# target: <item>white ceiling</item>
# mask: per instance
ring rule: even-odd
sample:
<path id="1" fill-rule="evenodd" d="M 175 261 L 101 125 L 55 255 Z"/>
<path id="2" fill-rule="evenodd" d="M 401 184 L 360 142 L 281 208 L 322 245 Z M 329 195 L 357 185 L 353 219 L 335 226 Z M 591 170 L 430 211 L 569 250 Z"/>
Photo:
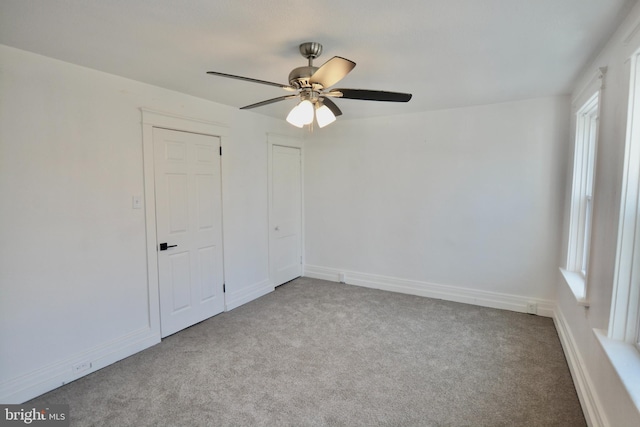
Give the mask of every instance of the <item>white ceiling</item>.
<path id="1" fill-rule="evenodd" d="M 377 0 L 0 0 L 0 43 L 77 64 L 237 107 L 287 94 L 278 88 L 206 75 L 206 71 L 212 70 L 286 84 L 288 72 L 307 63 L 297 50 L 300 42 L 317 41 L 324 45 L 324 53 L 314 64 L 319 65 L 333 56 L 343 56 L 357 63 L 356 68 L 339 83 L 339 87 L 396 91 L 413 93 L 413 100 L 404 104 L 339 99 L 335 101 L 344 112 L 343 119 L 404 113 L 498 102 L 569 93 L 576 74 L 602 45 L 634 0 L 407 0 L 394 2 Z M 289 100 L 251 111 L 283 118 L 295 101 Z"/>

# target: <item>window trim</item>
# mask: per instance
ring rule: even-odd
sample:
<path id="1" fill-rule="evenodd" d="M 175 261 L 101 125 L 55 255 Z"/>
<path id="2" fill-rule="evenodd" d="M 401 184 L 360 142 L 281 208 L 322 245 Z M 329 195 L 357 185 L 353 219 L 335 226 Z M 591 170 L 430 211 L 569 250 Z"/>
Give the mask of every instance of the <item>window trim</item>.
<path id="1" fill-rule="evenodd" d="M 576 119 L 574 137 L 574 156 L 570 205 L 569 228 L 567 244 L 566 263 L 564 268 L 560 268 L 564 280 L 571 290 L 578 304 L 587 307 L 589 306 L 588 278 L 588 269 L 590 249 L 593 211 L 593 205 L 599 131 L 599 121 L 604 77 L 607 69 L 603 67 L 598 69 L 592 78 L 572 102 Z"/>
<path id="2" fill-rule="evenodd" d="M 613 340 L 621 341 L 640 350 L 640 265 L 640 79 L 640 48 L 632 54 L 630 61 L 630 76 L 628 110 L 622 183 L 620 212 L 612 297 L 612 303 L 607 337 Z"/>
<path id="3" fill-rule="evenodd" d="M 582 106 L 577 112 L 572 192 L 569 243 L 566 269 L 581 275 L 586 282 L 588 274 L 589 250 L 589 243 L 591 235 L 590 220 L 592 213 L 592 206 L 598 135 L 598 125 L 600 92 L 596 91 Z"/>

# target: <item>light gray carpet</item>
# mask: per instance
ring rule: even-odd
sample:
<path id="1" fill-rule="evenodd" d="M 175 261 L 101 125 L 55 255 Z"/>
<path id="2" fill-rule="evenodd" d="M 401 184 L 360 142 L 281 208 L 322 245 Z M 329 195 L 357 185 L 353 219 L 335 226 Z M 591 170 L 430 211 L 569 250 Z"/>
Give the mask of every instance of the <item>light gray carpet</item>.
<path id="1" fill-rule="evenodd" d="M 290 426 L 582 426 L 586 425 L 553 322 L 548 318 L 302 278 L 282 286 L 269 295 L 168 337 L 160 344 L 31 401 L 38 404 L 70 403 L 72 426 L 225 426 L 229 425 Z"/>

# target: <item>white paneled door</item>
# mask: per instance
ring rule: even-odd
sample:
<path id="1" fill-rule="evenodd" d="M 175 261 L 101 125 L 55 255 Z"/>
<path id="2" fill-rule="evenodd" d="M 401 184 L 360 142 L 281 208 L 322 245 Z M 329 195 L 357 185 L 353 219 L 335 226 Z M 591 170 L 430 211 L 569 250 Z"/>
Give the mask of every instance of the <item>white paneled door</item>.
<path id="1" fill-rule="evenodd" d="M 161 329 L 162 338 L 224 311 L 221 196 L 220 139 L 212 136 L 155 128 L 153 132 L 154 150 L 155 185 Z"/>
<path id="2" fill-rule="evenodd" d="M 301 276 L 302 272 L 302 177 L 301 148 L 276 145 L 271 145 L 271 189 L 270 200 L 271 204 L 270 227 L 270 249 L 271 273 L 274 287 Z"/>

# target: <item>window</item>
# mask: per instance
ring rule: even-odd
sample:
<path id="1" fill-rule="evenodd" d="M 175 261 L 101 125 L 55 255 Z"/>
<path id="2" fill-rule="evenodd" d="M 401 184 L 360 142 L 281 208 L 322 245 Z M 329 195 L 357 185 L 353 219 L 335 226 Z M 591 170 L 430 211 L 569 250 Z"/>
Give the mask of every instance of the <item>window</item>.
<path id="1" fill-rule="evenodd" d="M 640 348 L 640 210 L 639 203 L 640 177 L 640 49 L 631 58 L 631 75 L 625 152 L 617 249 L 611 314 L 608 334 L 609 338 L 625 342 Z"/>
<path id="2" fill-rule="evenodd" d="M 630 57 L 630 84 L 625 147 L 619 223 L 611 311 L 608 331 L 593 330 L 596 336 L 636 406 L 640 411 L 640 253 L 640 80 L 640 49 Z"/>
<path id="3" fill-rule="evenodd" d="M 567 262 L 566 269 L 560 269 L 579 303 L 583 305 L 588 305 L 587 294 L 587 284 L 590 242 L 591 238 L 591 225 L 595 164 L 598 130 L 599 98 L 601 92 L 597 91 L 576 111 L 576 121 L 573 178 L 571 198 L 571 207 Z"/>
<path id="4" fill-rule="evenodd" d="M 579 273 L 586 279 L 587 274 L 592 208 L 594 164 L 597 134 L 598 106 L 598 92 L 577 112 L 577 119 L 574 166 L 571 215 L 571 231 L 567 269 Z"/>

